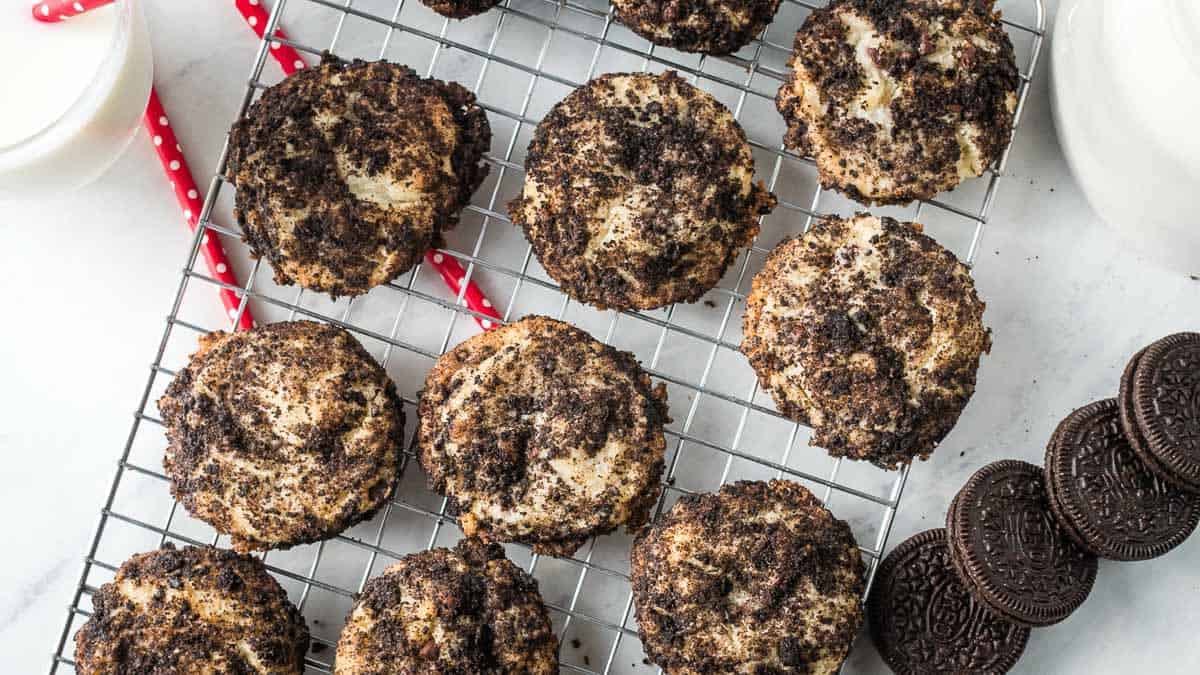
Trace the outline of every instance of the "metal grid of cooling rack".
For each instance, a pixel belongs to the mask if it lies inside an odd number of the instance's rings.
[[[419,54],[429,59],[426,74],[471,84],[493,123],[494,141],[487,159],[494,169],[440,254],[457,257],[502,310],[505,321],[537,311],[571,321],[609,343],[634,352],[654,378],[668,385],[673,422],[668,429],[667,476],[655,517],[682,494],[710,490],[737,478],[786,477],[807,484],[855,529],[872,580],[909,472],[887,472],[802,449],[809,430],[778,415],[736,349],[747,284],[775,241],[804,230],[819,214],[854,212],[855,205],[819,188],[811,161],[783,149],[772,97],[785,76],[791,35],[818,2],[784,0],[776,19],[751,45],[728,57],[703,57],[655,48],[617,24],[605,0],[506,0],[491,12],[462,23],[441,19],[414,0],[275,0],[266,33],[285,23],[293,36],[286,42],[304,53],[384,58],[418,67]],[[648,312],[602,312],[571,302],[540,269],[529,247],[504,214],[504,199],[515,197],[523,177],[521,153],[542,113],[572,88],[604,71],[675,69],[728,105],[747,130],[761,173],[781,199],[759,237],[703,302]],[[214,305],[214,290],[225,286],[196,267],[201,239],[219,235],[247,281],[233,290],[265,320],[307,318],[341,325],[357,335],[396,380],[411,423],[419,385],[433,359],[477,330],[461,297],[451,299],[422,266],[358,299],[334,301],[275,285],[257,261],[250,261],[238,231],[219,224],[228,214],[230,188],[220,175],[213,178],[179,288],[50,668],[74,668],[70,638],[90,613],[91,596],[127,556],[166,542],[220,545],[222,537],[176,508],[158,464],[165,442],[153,401],[203,333],[222,327],[196,305]],[[263,554],[263,559],[309,620],[315,639],[307,661],[310,672],[330,672],[338,630],[354,596],[372,576],[410,551],[452,543],[459,535],[443,499],[426,491],[411,451],[405,451],[403,479],[395,497],[376,517],[326,542]],[[656,672],[642,658],[628,585],[628,535],[616,534],[593,539],[571,558],[540,557],[520,545],[507,545],[508,555],[538,578],[562,646],[562,670],[583,673]],[[936,200],[881,212],[926,223],[927,230],[971,266],[1012,145],[985,175]],[[1041,0],[1000,0],[1005,25],[1018,50],[1022,79],[1016,120],[1021,119],[1043,41],[1044,13]],[[252,66],[242,112],[269,83],[269,42],[263,41]],[[309,23],[332,29],[326,40],[305,31]],[[354,40],[354,29],[379,31],[371,40]],[[459,72],[444,72],[449,61]]]

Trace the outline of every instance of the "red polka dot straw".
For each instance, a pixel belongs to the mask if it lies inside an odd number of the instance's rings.
[[[45,0],[34,4],[32,8],[33,16],[42,22],[59,22],[81,13],[106,5],[110,4],[115,0]]]
[[[152,140],[166,175],[173,188],[175,196],[190,229],[195,230],[203,204],[200,193],[194,181],[168,117],[155,90],[152,89],[143,124]],[[201,251],[210,274],[216,280],[233,287],[240,287],[218,238],[214,233],[206,232],[201,243]],[[244,330],[253,327],[255,323],[248,304],[238,316],[241,297],[231,288],[221,288],[219,296],[231,320],[237,319],[237,328]]]
[[[475,314],[474,319],[482,329],[489,330],[499,326],[503,322],[499,314],[474,281],[466,281],[466,291],[461,290],[467,274],[455,258],[445,253],[429,250],[425,256],[425,261],[438,272],[448,287],[457,295],[461,294],[465,303]],[[259,0],[235,0],[235,5],[242,14],[246,22],[260,38],[264,35],[269,16]],[[279,41],[273,41],[270,48],[271,54],[286,75],[290,75],[306,67],[306,63],[297,51]],[[287,39],[281,28],[277,28],[271,35],[276,38]]]
[[[184,218],[190,229],[195,230],[202,207],[199,191],[156,91],[152,88],[142,124],[149,134],[167,177],[172,186]],[[114,0],[47,0],[33,5],[33,16],[46,22],[57,22],[86,11],[109,4]],[[201,252],[211,276],[224,284],[234,287],[240,287],[218,238],[214,234],[206,233],[201,243]],[[241,297],[231,288],[222,288],[219,292],[222,302],[231,321],[236,321],[236,328],[245,330],[254,326],[255,322],[248,305],[239,312]]]
[[[462,294],[464,300],[469,309],[485,316],[473,316],[476,322],[483,330],[490,330],[500,326],[503,320],[489,299],[485,297],[479,287],[472,281],[467,282],[465,291],[461,288],[465,277],[465,272],[457,260],[451,255],[432,249],[425,253],[425,259],[428,264],[438,271],[446,285],[457,295]]]
[[[186,221],[193,232],[197,224],[202,204],[199,193],[156,92],[152,89],[144,124],[150,134],[168,178],[172,184]],[[498,327],[502,320],[498,312],[474,282],[466,279],[466,273],[454,257],[431,249],[425,256],[426,262],[437,271],[449,288],[457,295],[461,295],[468,308],[475,313],[474,319],[481,328],[488,330]],[[55,22],[110,3],[114,0],[46,0],[33,5],[33,13],[39,20]],[[221,282],[235,287],[239,286],[217,237],[205,234],[201,249],[211,275]],[[282,29],[273,30],[270,52],[287,76],[307,67],[306,63],[297,51],[282,41],[288,39]],[[233,0],[246,22],[260,38],[264,36],[269,17],[260,0]],[[239,329],[248,329],[255,324],[248,305],[237,315],[241,300],[236,292],[224,287],[220,292],[223,303],[231,319],[237,319]]]
[[[262,5],[260,0],[234,0],[235,5],[249,26],[261,39],[264,35],[266,26],[268,22],[268,13]],[[297,71],[305,68],[307,64],[297,51],[285,43],[278,41],[272,41],[270,48],[271,54],[280,65],[286,75],[290,75]],[[286,40],[287,36],[281,28],[276,28],[272,34],[275,39]]]

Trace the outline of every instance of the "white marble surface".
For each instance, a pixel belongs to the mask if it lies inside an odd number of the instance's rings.
[[[48,665],[84,555],[152,358],[190,241],[148,144],[140,141],[100,183],[47,204],[0,204],[0,258],[7,330],[0,334],[0,450],[6,462],[0,500],[8,550],[0,558],[0,644],[7,645],[5,672],[41,672]],[[1045,440],[1058,419],[1078,405],[1113,394],[1127,355],[1165,333],[1198,327],[1200,283],[1129,254],[1084,202],[1061,158],[1050,119],[1043,66],[983,242],[976,275],[996,344],[980,371],[978,392],[956,428],[932,460],[915,466],[896,523],[891,545],[919,530],[940,525],[950,496],[972,471],[988,461],[1010,456],[1040,463]],[[1200,538],[1195,538],[1161,559],[1135,564],[1102,563],[1096,590],[1080,611],[1059,626],[1035,631],[1017,673],[1188,673],[1200,670],[1200,645],[1193,637],[1200,615]],[[229,3],[159,3],[148,5],[157,61],[157,82],[197,176],[212,175],[223,134],[241,101],[243,77],[256,47]],[[846,672],[885,673],[867,640],[860,640]],[[330,12],[295,13],[293,33],[330,29]],[[215,299],[195,311],[209,325],[220,325],[220,309]]]

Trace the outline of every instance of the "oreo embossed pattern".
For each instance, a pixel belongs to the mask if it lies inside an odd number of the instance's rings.
[[[1045,471],[1051,507],[1066,531],[1080,546],[1100,557],[1117,560],[1144,560],[1160,556],[1185,541],[1200,521],[1200,497],[1183,491],[1157,476],[1138,458],[1121,428],[1118,400],[1110,398],[1095,402],[1075,411],[1060,423],[1047,448]]]
[[[1178,333],[1161,339],[1133,355],[1123,372],[1118,397],[1099,400],[1077,409],[1059,423],[1047,444],[1044,469],[1018,460],[1000,460],[977,470],[955,497],[948,510],[945,529],[923,531],[901,544],[881,563],[867,606],[872,637],[884,661],[897,673],[956,672],[1006,673],[1022,655],[1030,628],[1062,622],[1087,599],[1098,573],[1098,557],[1121,561],[1145,560],[1163,555],[1182,544],[1200,524],[1200,333]]]
[[[872,638],[883,659],[894,672],[904,675],[924,673],[1005,673],[1014,666],[1024,651],[1031,629],[1010,621],[989,609],[972,595],[954,570],[944,528],[925,530],[903,542],[881,563],[868,600],[869,626]]]
[[[988,465],[976,472],[954,499],[947,517],[948,540],[953,560],[963,579],[988,606],[1010,619],[1029,626],[1047,626],[1062,621],[1085,601],[1097,575],[1097,558],[1073,543],[1051,513],[1041,468],[1018,460],[1002,460]]]
[[[1128,378],[1123,378],[1121,400],[1129,406],[1123,416],[1126,432],[1144,441],[1142,449],[1149,457],[1149,464],[1159,469],[1160,474],[1187,490],[1200,491],[1200,333],[1189,332],[1170,335],[1149,346],[1137,357]]]

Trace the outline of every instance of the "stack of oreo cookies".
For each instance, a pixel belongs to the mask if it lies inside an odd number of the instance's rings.
[[[1135,453],[1157,477],[1187,492],[1200,494],[1200,333],[1180,333],[1163,338],[1135,355],[1126,368],[1121,380],[1119,398],[1121,424]]]
[[[1073,412],[1059,424],[1048,443],[1044,469],[1016,460],[999,460],[975,472],[951,503],[945,528],[925,531],[900,544],[881,564],[868,603],[870,632],[885,662],[897,673],[951,672],[1005,673],[1018,661],[1032,628],[1061,622],[1085,601],[1095,580],[1099,558],[1124,561],[1145,560],[1163,555],[1183,542],[1200,523],[1200,333],[1182,333],[1165,337],[1134,356],[1122,376],[1119,398],[1096,401]]]

